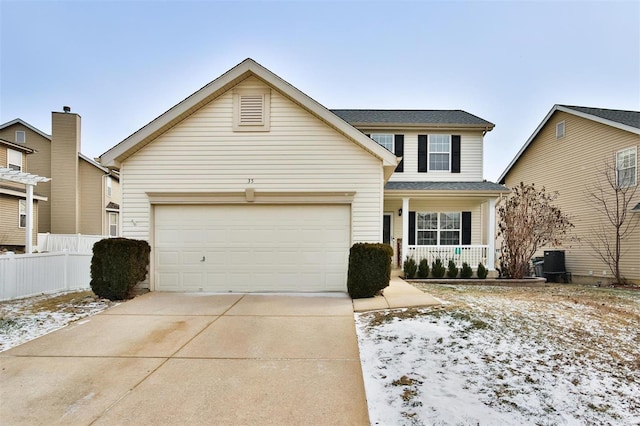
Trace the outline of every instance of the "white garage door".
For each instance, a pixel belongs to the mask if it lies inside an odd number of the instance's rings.
[[[258,292],[281,291],[300,292],[345,291],[350,237],[350,207],[346,205],[321,206],[317,205],[262,205],[202,206],[155,206],[155,253],[156,289],[163,291]]]

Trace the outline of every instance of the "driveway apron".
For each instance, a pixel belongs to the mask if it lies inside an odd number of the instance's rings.
[[[0,354],[0,424],[85,425],[368,425],[369,421],[354,323],[351,299],[346,294],[293,295],[227,294],[223,295],[152,292]]]

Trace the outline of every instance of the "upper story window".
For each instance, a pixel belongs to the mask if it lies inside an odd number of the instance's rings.
[[[559,139],[565,136],[565,121],[562,121],[556,124],[556,138]]]
[[[418,245],[459,245],[461,240],[462,227],[461,226],[461,212],[418,212],[416,215],[416,229],[417,237],[416,241]]]
[[[24,131],[16,131],[15,134],[15,142],[18,143],[26,143],[26,132]]]
[[[392,134],[371,134],[370,137],[380,145],[389,151],[393,153],[394,151],[394,135]]]
[[[107,196],[111,197],[112,195],[112,179],[109,175],[107,178]]]
[[[637,183],[637,147],[631,147],[617,152],[616,157],[616,169],[618,186],[625,187],[635,186]]]
[[[270,131],[270,89],[238,89],[233,91],[233,131]]]
[[[19,199],[19,219],[18,224],[19,228],[25,228],[26,226],[26,199]]]
[[[7,157],[7,167],[12,170],[23,171],[23,156],[22,152],[10,149],[7,149],[8,156]]]
[[[451,142],[450,135],[431,134],[433,135],[429,135],[429,144],[428,149],[429,157],[428,159],[429,171],[450,171]]]

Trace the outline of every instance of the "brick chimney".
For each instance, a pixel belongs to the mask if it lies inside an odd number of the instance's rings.
[[[51,168],[51,232],[61,234],[74,234],[79,232],[80,215],[79,166],[78,155],[81,143],[81,118],[78,114],[72,113],[70,107],[64,106],[62,112],[52,112]]]

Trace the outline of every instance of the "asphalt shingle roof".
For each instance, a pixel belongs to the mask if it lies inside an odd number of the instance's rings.
[[[510,191],[507,187],[493,182],[484,181],[482,182],[388,182],[385,186],[385,190],[425,190],[462,191],[499,191],[506,192]]]
[[[587,107],[566,105],[560,105],[560,106],[580,112],[588,114],[629,126],[640,129],[640,112],[638,111],[617,110],[609,109]]]
[[[332,112],[350,124],[403,124],[444,125],[473,125],[493,128],[494,124],[462,110],[381,110],[359,109],[333,109]]]

